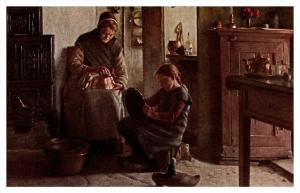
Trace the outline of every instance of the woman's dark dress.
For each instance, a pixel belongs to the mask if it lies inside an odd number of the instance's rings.
[[[83,90],[80,86],[80,80],[87,75],[86,70],[88,66],[95,66],[93,67],[103,66],[107,67],[114,75],[114,81],[121,84],[126,87],[128,78],[127,75],[125,61],[121,45],[116,38],[105,44],[100,41],[98,30],[96,29],[81,35],[77,40],[75,44],[75,48],[67,67],[68,78],[65,84],[64,93],[64,117],[66,124],[66,137],[81,138],[89,140],[98,140],[114,138],[121,138],[117,129],[118,122],[125,117],[125,111],[122,100],[122,92],[118,90],[90,89]]]

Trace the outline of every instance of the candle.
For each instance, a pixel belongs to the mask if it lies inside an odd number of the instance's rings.
[[[233,14],[233,7],[231,5],[230,10],[230,14]]]

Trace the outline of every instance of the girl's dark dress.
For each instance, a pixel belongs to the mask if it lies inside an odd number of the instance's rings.
[[[154,153],[168,149],[172,146],[179,146],[182,140],[183,134],[187,126],[189,109],[192,102],[191,98],[185,85],[183,85],[170,91],[166,91],[161,89],[155,94],[151,98],[152,104],[154,100],[157,112],[174,112],[180,100],[186,101],[186,105],[176,120],[172,123],[156,120],[146,117],[142,119],[132,118],[134,117],[128,117],[122,120],[119,124],[118,128],[121,133],[131,144],[135,148],[140,148],[150,159]]]

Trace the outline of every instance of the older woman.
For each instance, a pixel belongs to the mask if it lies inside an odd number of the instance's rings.
[[[80,36],[75,43],[75,47],[70,51],[67,70],[68,76],[64,90],[64,116],[66,128],[65,129],[65,137],[80,138],[88,140],[92,142],[106,140],[120,141],[121,138],[117,130],[117,123],[124,117],[125,113],[122,101],[121,92],[126,86],[128,77],[127,75],[122,46],[114,36],[118,29],[118,24],[113,14],[109,12],[103,12],[100,16],[97,28]]]

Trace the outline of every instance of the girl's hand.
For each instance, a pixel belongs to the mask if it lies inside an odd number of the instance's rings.
[[[153,117],[152,118],[154,117],[156,113],[154,109],[150,106],[146,104],[145,104],[143,108],[143,112],[149,117]]]

